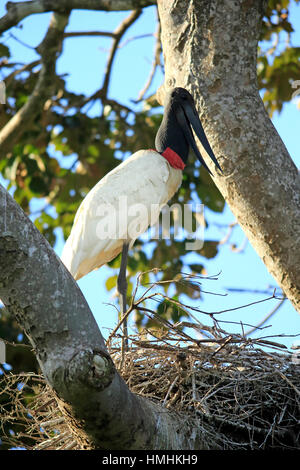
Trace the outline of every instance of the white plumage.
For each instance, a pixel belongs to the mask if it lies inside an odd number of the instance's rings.
[[[101,179],[86,196],[77,211],[71,233],[64,247],[61,259],[76,280],[90,272],[100,267],[117,256],[121,251],[125,241],[130,242],[131,247],[138,236],[145,232],[150,224],[154,224],[158,219],[161,209],[171,198],[180,186],[182,179],[182,171],[172,167],[164,157],[154,150],[140,150],[132,155]],[[102,236],[107,225],[113,227],[115,220],[119,220],[127,216],[127,223],[116,226],[117,230],[108,237]],[[127,214],[122,213],[124,206],[120,205],[121,198],[127,206]],[[139,215],[137,204],[142,204],[144,209]]]
[[[62,255],[62,260],[76,280],[106,263],[116,257],[122,250],[122,261],[117,283],[123,314],[126,310],[126,268],[128,249],[141,234],[145,232],[148,226],[156,223],[162,208],[176,192],[182,181],[182,171],[188,159],[189,147],[193,150],[200,162],[209,170],[199,151],[192,132],[192,127],[208,155],[217,167],[221,170],[208,141],[196,110],[193,98],[187,90],[177,86],[166,95],[164,116],[155,138],[155,150],[141,150],[135,153],[100,180],[84,199],[77,212],[70,236],[65,245]]]

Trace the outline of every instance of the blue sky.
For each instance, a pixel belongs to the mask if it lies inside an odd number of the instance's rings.
[[[204,290],[229,295],[225,297],[206,294],[200,304],[202,310],[212,312],[236,307],[258,300],[266,298],[265,294],[246,294],[228,292],[227,288],[237,288],[255,290],[264,290],[276,285],[262,262],[248,242],[242,253],[234,253],[228,245],[222,247],[214,259],[206,263],[208,276],[221,272],[216,281],[207,280],[202,282]],[[58,62],[58,73],[68,73],[67,83],[70,90],[90,95],[101,86],[107,55],[111,42],[109,38],[74,38],[66,40],[63,53]],[[139,90],[143,88],[151,68],[152,56],[155,42],[153,36],[130,41],[119,50],[114,66],[108,96],[131,106],[131,100],[137,98]],[[106,304],[116,302],[111,293],[106,291],[105,286],[108,271],[105,266],[96,272],[91,273],[78,282],[100,326],[102,333],[107,336],[108,329],[114,327],[116,320],[116,309]],[[300,112],[296,100],[285,105],[282,114],[273,116],[273,122],[297,166],[300,167],[298,130],[299,126]],[[129,12],[112,13],[81,11],[77,10],[72,13],[67,31],[84,31],[91,30],[112,31]],[[300,316],[287,300],[284,305],[269,323],[271,326],[259,335],[300,334]],[[28,45],[36,47],[44,36],[51,14],[31,16],[22,21],[23,29],[14,28],[10,31]],[[270,311],[275,307],[278,301],[272,300],[248,308],[222,314],[221,320],[256,324]],[[217,215],[206,209],[205,214],[209,224],[205,238],[218,240],[226,236],[226,229],[217,229],[216,224],[225,225],[236,220],[227,206],[223,214]],[[124,39],[129,39],[135,36],[154,33],[156,29],[156,9],[151,7],[145,9],[135,26],[128,31]],[[5,41],[10,46],[14,59],[24,62],[38,57],[33,50],[21,44],[5,33]],[[292,6],[292,23],[298,30],[292,36],[293,46],[300,46],[300,7]],[[239,246],[244,243],[245,238],[241,228],[235,227],[231,241]],[[163,78],[161,73],[157,73],[151,89],[153,93],[161,83]],[[289,346],[298,340],[294,338],[279,338],[278,341]],[[240,326],[223,324],[224,328],[230,331],[242,331]],[[63,241],[61,235],[55,249],[60,256],[63,246]],[[4,5],[0,5],[0,17],[4,12]],[[95,106],[92,112],[96,114],[100,110]],[[44,204],[36,203],[36,207],[40,207]],[[206,317],[199,320],[206,322]]]

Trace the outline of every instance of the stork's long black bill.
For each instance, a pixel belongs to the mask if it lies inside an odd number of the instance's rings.
[[[178,108],[176,111],[176,116],[179,123],[189,143],[195,154],[199,160],[209,173],[212,174],[202,157],[198,149],[192,132],[189,123],[186,118],[186,116],[182,108]]]
[[[191,106],[188,102],[183,104],[184,110],[178,111],[177,119],[179,120],[182,127],[189,142],[197,157],[200,161],[206,168],[210,172],[201,155],[197,147],[192,133],[188,122],[191,124],[204,149],[220,171],[223,172],[212,150],[205,134],[204,130],[197,113],[195,108],[191,107]],[[186,132],[185,128],[189,128],[189,132]],[[185,125],[182,124],[183,119],[185,121]]]

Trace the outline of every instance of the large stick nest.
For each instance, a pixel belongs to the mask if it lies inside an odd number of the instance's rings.
[[[283,345],[264,339],[248,339],[244,334],[227,334],[215,321],[213,326],[205,326],[199,322],[174,324],[160,318],[161,327],[151,331],[145,330],[129,338],[129,349],[126,353],[123,348],[124,343],[117,327],[107,341],[108,348],[117,368],[133,392],[149,399],[161,402],[165,407],[185,416],[193,427],[197,426],[205,437],[208,447],[222,449],[299,449],[300,417],[300,362],[296,354],[286,352]],[[34,374],[6,374],[1,378],[0,387],[1,436],[2,442],[11,446],[37,450],[80,449],[80,444],[70,430],[53,393],[42,377]],[[135,302],[134,297],[128,312],[137,308],[141,299]],[[197,333],[193,336],[187,333],[190,329]],[[9,429],[18,429],[13,434]],[[148,316],[151,311],[147,309]]]
[[[133,392],[153,400],[159,400],[167,408],[190,417],[207,434],[207,440],[216,443],[221,449],[242,449],[299,448],[299,427],[300,366],[292,362],[290,357],[276,353],[270,353],[244,345],[228,344],[222,348],[202,347],[198,348],[193,345],[181,346],[177,344],[171,347],[166,344],[157,343],[144,345],[140,338],[135,338],[136,343],[140,342],[142,346],[133,346],[129,352],[122,356],[117,345],[112,346],[111,351],[117,365],[121,366],[121,373]],[[81,448],[71,432],[58,406],[54,395],[42,377],[34,374],[26,374],[16,375],[10,374],[2,377],[1,390],[1,415],[2,441],[14,447],[24,447],[28,449],[76,449]],[[15,434],[7,433],[7,424],[18,425],[19,432]]]

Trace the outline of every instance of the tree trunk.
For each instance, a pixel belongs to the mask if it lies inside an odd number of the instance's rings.
[[[248,238],[266,266],[297,310],[300,311],[300,179],[297,169],[267,114],[259,94],[257,83],[257,49],[264,9],[268,2],[260,0],[219,1],[213,0],[178,0],[172,3],[168,0],[158,0],[159,13],[162,27],[162,41],[165,63],[165,89],[176,86],[181,86],[190,90],[195,98],[203,125],[223,171],[223,176],[214,169],[208,158],[206,162],[213,171],[215,181]]]

